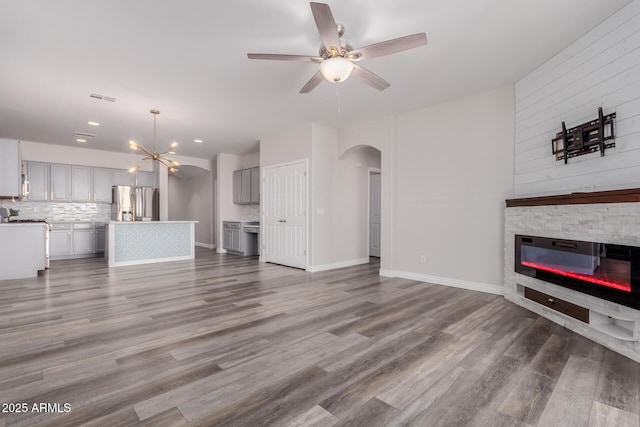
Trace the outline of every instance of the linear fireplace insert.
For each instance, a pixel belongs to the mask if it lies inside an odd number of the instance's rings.
[[[613,244],[569,240],[519,235],[515,235],[515,272],[545,281],[640,310],[640,248],[636,247]]]

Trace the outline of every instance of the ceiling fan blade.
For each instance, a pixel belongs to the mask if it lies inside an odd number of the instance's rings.
[[[351,75],[357,78],[365,83],[370,86],[376,89],[381,91],[385,89],[391,85],[386,81],[377,75],[366,69],[354,63],[354,68]]]
[[[274,60],[288,61],[309,62],[317,63],[322,62],[323,58],[318,56],[319,57],[300,55],[276,54],[268,54],[248,53],[247,55],[249,59]]]
[[[299,93],[308,93],[311,91],[321,83],[324,78],[322,74],[318,71],[304,86],[300,91]]]
[[[341,48],[340,38],[339,37],[337,27],[330,8],[328,4],[311,2],[310,4],[315,21],[323,44],[328,51],[331,51],[331,48],[335,48],[339,52]]]
[[[427,44],[427,38],[425,32],[412,35],[406,36],[377,43],[357,49],[352,50],[349,54],[350,58],[355,61],[377,57],[391,54],[418,47]]]

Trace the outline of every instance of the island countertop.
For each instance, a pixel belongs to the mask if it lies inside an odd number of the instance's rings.
[[[185,221],[109,221],[105,223],[108,224],[129,225],[150,224],[166,224],[189,223],[199,223],[199,221],[187,220],[183,220]]]

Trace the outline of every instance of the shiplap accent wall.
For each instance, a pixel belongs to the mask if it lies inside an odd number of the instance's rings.
[[[640,187],[640,0],[635,0],[517,83],[515,87],[516,110],[514,192],[517,197]],[[597,118],[597,107],[602,107],[604,114],[616,112],[615,127],[615,148],[607,149],[603,158],[597,153],[571,158],[566,166],[563,161],[556,161],[552,154],[551,141],[560,130],[562,121],[570,128]]]

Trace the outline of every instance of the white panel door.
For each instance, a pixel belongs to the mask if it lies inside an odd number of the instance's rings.
[[[380,251],[381,233],[380,229],[381,223],[381,218],[380,214],[381,210],[381,174],[372,174],[370,177],[370,194],[369,201],[370,199],[369,214],[369,256],[380,257]]]
[[[264,173],[264,193],[262,197],[264,220],[261,228],[265,261],[305,269],[307,265],[307,256],[306,252],[307,240],[307,184],[306,161],[295,164],[272,168],[265,168]]]

